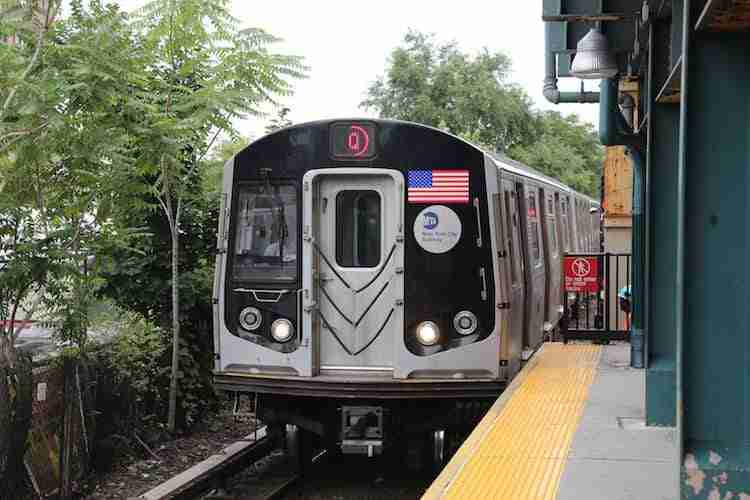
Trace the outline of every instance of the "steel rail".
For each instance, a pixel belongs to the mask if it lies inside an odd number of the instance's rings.
[[[222,478],[233,475],[269,454],[275,447],[276,443],[275,436],[269,433],[266,426],[262,426],[244,439],[236,442],[212,456],[164,482],[136,498],[142,500],[191,499],[213,488]]]

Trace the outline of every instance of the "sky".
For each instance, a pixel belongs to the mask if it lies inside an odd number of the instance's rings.
[[[272,47],[278,52],[303,56],[310,69],[308,79],[294,81],[295,95],[283,99],[282,104],[291,109],[289,117],[295,123],[328,118],[375,116],[373,112],[364,110],[359,107],[371,82],[385,72],[388,56],[410,28],[435,35],[438,42],[456,40],[463,52],[474,53],[486,47],[491,51],[504,51],[511,57],[513,64],[512,80],[521,85],[539,109],[557,109],[564,113],[575,113],[588,122],[598,125],[598,106],[594,104],[578,104],[554,105],[546,101],[542,94],[544,74],[544,36],[541,18],[542,0],[462,0],[450,2],[439,0],[387,0],[360,2],[353,0],[280,0],[260,2],[233,0],[232,11],[245,27],[261,28],[284,40]],[[262,135],[267,120],[254,118],[237,124],[243,134],[258,137]],[[574,79],[560,79],[559,90],[578,90],[581,82]],[[121,7],[127,12],[143,4],[145,0],[118,0]],[[586,82],[586,90],[596,90],[597,82]]]

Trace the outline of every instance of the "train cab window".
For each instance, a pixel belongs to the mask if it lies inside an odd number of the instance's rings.
[[[233,276],[236,280],[269,282],[280,281],[294,281],[297,277],[297,195],[295,186],[288,184],[270,186],[266,184],[240,185],[237,200],[237,221],[234,247],[235,253],[233,260]]]
[[[538,265],[541,261],[541,252],[538,228],[538,216],[536,200],[536,196],[532,192],[527,199],[527,213],[529,240],[531,253],[534,266]]]
[[[381,257],[381,199],[378,192],[370,190],[345,190],[338,193],[336,197],[336,262],[343,267],[367,268],[375,267],[379,264]]]

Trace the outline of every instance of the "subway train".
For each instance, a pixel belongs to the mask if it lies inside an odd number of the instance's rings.
[[[268,424],[304,432],[342,453],[376,455],[415,441],[442,458],[448,438],[472,426],[539,345],[550,337],[563,313],[562,255],[566,252],[599,251],[599,202],[517,162],[491,154],[449,133],[419,124],[390,120],[351,119],[310,122],[281,129],[254,142],[225,163],[214,290],[215,387],[251,396],[257,415]]]

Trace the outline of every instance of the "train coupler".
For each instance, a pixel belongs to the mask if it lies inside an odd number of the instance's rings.
[[[341,436],[341,449],[343,454],[365,454],[369,457],[381,454],[383,449],[384,435],[384,426],[383,411],[382,407],[362,406],[343,406],[341,412],[342,417]]]

